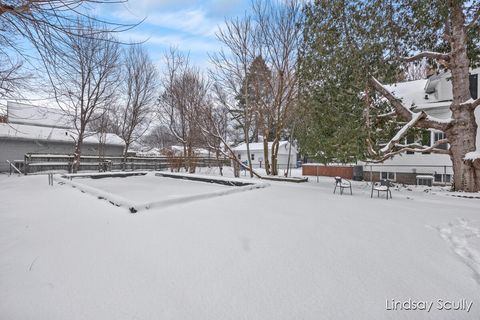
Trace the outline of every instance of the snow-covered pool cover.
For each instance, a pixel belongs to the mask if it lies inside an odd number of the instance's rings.
[[[121,178],[114,178],[92,179],[87,178],[74,180],[87,185],[112,193],[136,202],[144,202],[159,199],[165,199],[176,198],[188,195],[221,190],[230,187],[218,184],[168,178],[160,177],[150,174],[143,176],[136,176]]]
[[[222,184],[188,180],[158,176],[151,172],[140,176],[113,177],[109,177],[98,179],[92,179],[84,174],[74,175],[66,175],[63,177],[56,177],[56,180],[64,184],[70,185],[92,195],[102,200],[106,200],[115,205],[128,208],[132,213],[136,213],[137,211],[157,207],[164,207],[196,200],[210,198],[250,190],[267,187],[269,184],[258,182],[256,183],[248,182],[248,185],[234,187]],[[202,175],[176,174],[169,173],[177,177],[191,177],[202,178]],[[239,183],[242,179],[230,179]],[[229,180],[224,178],[216,178],[225,181]],[[97,178],[104,174],[95,174]],[[72,180],[64,177],[76,177]]]

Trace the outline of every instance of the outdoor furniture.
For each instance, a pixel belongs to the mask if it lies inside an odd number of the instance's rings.
[[[381,191],[386,193],[386,199],[388,200],[390,194],[390,198],[392,198],[390,187],[393,187],[393,185],[390,180],[384,179],[383,179],[379,181],[381,182],[374,183],[372,184],[371,197],[372,199],[374,191],[377,191],[377,197],[379,197]]]
[[[336,178],[335,176],[335,182],[334,195],[338,187],[340,190],[340,194],[343,194],[343,190],[346,189],[350,189],[350,193],[351,195],[353,194],[352,191],[351,182],[348,180],[337,176]]]
[[[416,184],[417,186],[422,185],[431,187],[433,185],[434,177],[433,175],[417,175],[416,178]]]

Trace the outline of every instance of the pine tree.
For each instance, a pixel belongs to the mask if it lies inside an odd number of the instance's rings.
[[[386,17],[392,12],[381,7],[381,2],[320,0],[306,6],[305,10],[304,37],[300,66],[300,98],[302,109],[302,123],[297,132],[301,152],[324,163],[335,162],[354,162],[367,156],[367,129],[364,123],[365,104],[369,101],[369,74],[379,75],[383,78],[392,79],[396,76],[395,65],[386,61],[385,52],[391,45],[385,35],[388,26]]]

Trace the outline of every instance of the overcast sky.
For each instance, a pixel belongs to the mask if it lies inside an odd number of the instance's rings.
[[[250,6],[250,0],[131,0],[123,4],[108,4],[97,8],[99,16],[113,22],[128,23],[135,23],[145,19],[143,23],[134,29],[120,34],[121,41],[146,41],[145,45],[148,49],[153,60],[160,66],[163,52],[173,45],[185,53],[190,53],[191,62],[203,68],[208,67],[208,54],[218,50],[220,45],[215,36],[218,26],[224,23],[225,19],[243,15]]]

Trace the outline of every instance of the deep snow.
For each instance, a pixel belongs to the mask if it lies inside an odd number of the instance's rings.
[[[274,182],[267,188],[144,211],[135,215],[66,185],[48,186],[46,176],[10,177],[0,174],[0,319],[478,319],[480,315],[480,200],[449,197],[444,191],[421,188],[394,190],[392,200],[371,198],[367,183],[353,183],[353,195],[333,195],[333,178],[322,178],[303,184]],[[409,300],[466,300],[474,302],[471,311],[386,311],[386,300]],[[114,177],[108,189],[120,187]]]

